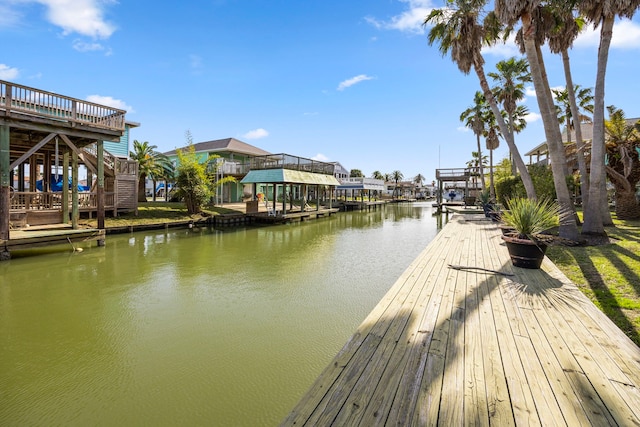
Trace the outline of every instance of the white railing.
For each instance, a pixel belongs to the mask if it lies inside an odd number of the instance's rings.
[[[48,117],[58,120],[84,124],[105,129],[120,131],[125,131],[125,111],[119,109],[64,96],[41,90],[0,80],[0,109],[9,113],[13,111],[31,115]]]
[[[115,170],[116,158],[109,152],[103,149],[103,159],[105,166],[111,170]],[[84,151],[88,153],[97,160],[97,144],[93,143],[84,147]]]
[[[363,177],[350,177],[348,178],[343,178],[339,180],[343,185],[354,184],[360,184],[377,185],[384,186],[384,181],[379,179]]]

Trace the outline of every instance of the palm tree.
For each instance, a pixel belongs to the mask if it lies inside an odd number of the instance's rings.
[[[584,153],[584,142],[582,138],[581,123],[591,123],[591,117],[581,113],[584,111],[593,113],[593,96],[590,88],[582,88],[576,84],[572,90],[568,85],[564,90],[558,89],[552,89],[556,102],[556,106],[558,113],[558,121],[565,124],[567,131],[567,144],[570,144],[572,140],[571,132],[575,130],[576,136],[576,155],[580,177],[580,183],[583,203],[587,203],[589,184],[589,180]],[[574,121],[574,117],[579,118]]]
[[[398,187],[398,182],[400,182],[404,177],[402,173],[398,170],[395,171],[391,173],[391,181],[392,179],[395,183],[393,195],[393,198],[397,197],[396,196],[397,191]]]
[[[560,206],[560,220],[559,235],[564,238],[575,241],[579,240],[579,233],[576,221],[575,208],[566,181],[565,166],[566,162],[562,138],[548,82],[546,78],[546,72],[541,54],[540,46],[543,41],[544,16],[540,2],[523,3],[516,0],[495,0],[495,7],[496,13],[502,23],[511,27],[521,20],[520,41],[526,54],[531,70],[531,75],[536,92],[536,97],[543,122],[557,199]]]
[[[606,144],[607,154],[607,162],[606,171],[615,188],[615,204],[616,214],[619,219],[635,219],[640,218],[640,206],[636,197],[636,186],[640,179],[640,120],[632,123],[625,119],[624,111],[613,106],[608,106],[609,120],[605,121],[605,132],[607,136]]]
[[[484,59],[481,53],[482,46],[495,43],[500,29],[494,14],[486,15],[483,26],[478,21],[481,12],[488,0],[451,0],[448,4],[456,7],[454,8],[449,7],[438,9],[433,9],[424,21],[424,25],[434,24],[428,34],[428,43],[432,45],[437,41],[439,45],[439,50],[445,57],[450,51],[452,60],[456,63],[461,72],[468,74],[473,67],[479,80],[482,91],[494,114],[501,132],[504,136],[514,161],[521,175],[528,197],[535,198],[535,191],[531,177],[521,156],[512,136],[508,132],[506,124],[501,114],[496,101],[491,91],[484,72]]]
[[[577,117],[579,125],[583,120],[577,100],[582,94],[575,92],[580,90],[578,84],[574,86],[570,64],[569,51],[584,25],[583,17],[575,17],[573,8],[574,2],[557,1],[552,4],[551,11],[554,17],[555,26],[547,33],[549,47],[551,52],[561,54],[565,77],[566,87],[561,96],[561,106],[565,113],[560,115]],[[584,144],[581,126],[576,126],[576,155],[580,177],[580,184],[583,204],[588,204],[589,180],[584,153]],[[581,96],[591,98],[586,103],[591,103],[593,99],[589,88],[588,93],[584,92]],[[570,125],[567,129],[568,141],[570,140]],[[559,95],[554,91],[557,101]],[[593,105],[589,111],[593,114]]]
[[[466,127],[470,128],[476,136],[477,147],[479,158],[482,154],[480,138],[485,132],[486,99],[480,91],[476,91],[474,98],[474,104],[463,112],[460,116],[460,121],[464,123]],[[483,164],[480,161],[479,168],[479,173],[482,178],[481,185],[482,192],[484,192],[485,188]]]
[[[584,0],[577,3],[577,8],[582,15],[597,28],[601,28],[594,96],[593,131],[590,167],[590,183],[605,183],[605,152],[604,115],[605,78],[608,59],[608,54],[613,32],[613,27],[616,16],[625,17],[631,19],[640,5],[640,0]],[[584,221],[582,229],[583,234],[605,235],[603,215],[603,208],[607,202],[602,189],[593,185],[589,187],[588,205],[584,207]]]
[[[374,179],[384,180],[384,175],[379,171],[377,170],[373,172],[371,177]]]
[[[165,176],[168,172],[173,170],[173,166],[167,157],[163,154],[156,151],[157,146],[151,145],[148,141],[140,142],[134,139],[133,144],[133,151],[129,153],[130,157],[138,162],[138,202],[146,202],[145,182],[147,177],[158,177]]]
[[[514,130],[511,126],[514,122],[514,115],[518,106],[518,102],[525,98],[525,83],[531,82],[531,76],[527,61],[524,59],[517,60],[514,56],[510,59],[498,62],[496,65],[497,72],[491,72],[487,75],[492,78],[497,85],[493,88],[493,92],[496,98],[502,105],[507,115],[508,125],[507,130],[515,140]],[[515,163],[512,162],[512,174],[516,174],[515,167]]]
[[[495,200],[496,194],[495,190],[494,177],[494,170],[493,151],[499,147],[499,130],[496,123],[492,112],[490,111],[488,112],[492,114],[488,118],[487,122],[488,128],[484,135],[486,147],[489,151],[489,174],[490,182],[489,180],[490,195],[492,200]]]
[[[486,166],[488,162],[487,156],[480,152],[472,151],[472,159],[466,162],[466,164],[469,169],[476,170],[482,170],[482,165]],[[477,189],[477,177],[475,172],[473,176],[474,189]],[[482,184],[482,191],[484,192],[485,189],[484,182]],[[481,180],[484,181],[484,175],[480,174]]]

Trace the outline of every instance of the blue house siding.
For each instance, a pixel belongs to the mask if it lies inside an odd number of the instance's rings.
[[[120,157],[129,158],[129,145],[130,125],[125,125],[125,131],[121,138],[119,142],[107,141],[104,142],[104,149],[116,156]]]

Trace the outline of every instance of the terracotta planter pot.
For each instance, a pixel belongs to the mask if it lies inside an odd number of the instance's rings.
[[[547,247],[547,245],[541,242],[535,242],[531,240],[517,238],[503,235],[502,238],[505,242],[514,266],[524,268],[535,269],[539,269],[544,258]]]

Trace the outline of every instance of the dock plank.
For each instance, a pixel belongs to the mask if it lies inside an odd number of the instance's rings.
[[[496,225],[471,214],[456,214],[397,280],[281,425],[291,425],[421,425],[640,425],[640,349],[601,312],[546,258],[541,270],[527,270],[513,267]],[[491,270],[448,269],[450,264]],[[494,272],[514,274],[508,277]]]

